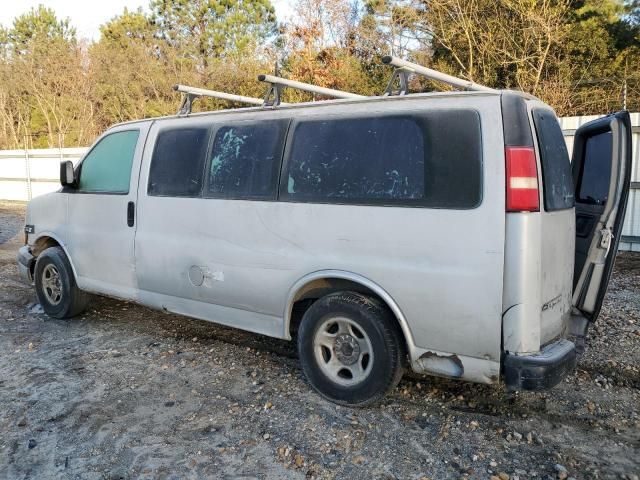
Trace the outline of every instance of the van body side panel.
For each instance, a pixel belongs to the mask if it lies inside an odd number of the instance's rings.
[[[574,208],[557,208],[558,196],[570,206],[572,199],[565,196],[572,194],[562,189],[566,184],[557,176],[570,172],[569,160],[555,114],[544,104],[535,100],[529,100],[526,107],[526,117],[530,125],[533,146],[536,151],[539,192],[539,212],[506,213],[506,246],[503,331],[504,350],[510,354],[531,355],[540,352],[543,346],[566,335],[571,311],[573,264],[573,254],[575,246],[575,225]],[[534,124],[533,111],[547,111],[543,125]],[[547,154],[547,164],[543,164],[542,153]],[[544,128],[544,132],[538,130]]]
[[[573,272],[573,257],[567,254],[572,251],[574,243],[574,222],[571,209],[567,211],[518,213],[507,214],[506,224],[505,276],[503,330],[504,350],[509,352],[525,354],[538,352],[541,346],[558,337],[564,335],[571,311],[571,284]]]
[[[561,152],[556,152],[566,163],[566,173],[570,174],[569,156],[554,112],[546,105],[539,101],[530,101],[528,104],[537,158],[540,190],[540,250],[538,254],[541,262],[540,288],[541,296],[539,300],[540,347],[567,334],[571,312],[572,285],[575,243],[575,208],[552,209],[548,200],[550,196],[562,194],[561,183],[558,178],[544,179],[541,147],[558,149],[565,149]],[[554,122],[553,128],[548,127],[546,136],[540,131],[533,118],[536,111],[545,111],[551,114],[550,120]],[[548,133],[555,133],[559,138],[558,145],[543,145],[543,142],[549,142],[553,140]],[[571,196],[568,204],[573,205],[573,187],[565,194]]]
[[[279,337],[283,321],[279,315],[268,315],[246,310],[216,304],[207,302],[197,301],[173,295],[162,294],[145,290],[141,290],[137,302],[151,307],[203,320],[212,321],[219,324],[273,337]]]
[[[575,250],[575,215],[573,209],[545,212],[542,218],[541,233],[542,248],[541,295],[540,320],[541,344],[543,345],[561,336],[566,335],[571,313],[572,285],[574,257],[570,254]]]
[[[396,302],[408,322],[413,343],[409,345],[415,370],[488,382],[496,381],[500,357],[505,222],[504,207],[504,163],[502,131],[491,127],[501,123],[499,97],[493,94],[355,104],[320,106],[294,113],[309,118],[315,115],[333,115],[444,108],[472,108],[479,112],[483,137],[483,198],[479,207],[467,210],[404,207],[347,205],[267,201],[156,197],[146,194],[151,147],[145,154],[141,177],[136,253],[137,274],[141,300],[149,305],[274,336],[286,337],[284,324],[291,288],[303,277],[320,270],[339,270],[361,276],[380,286]],[[216,116],[211,122],[249,118],[260,119],[290,117],[293,112],[279,111]],[[463,368],[437,371],[443,364],[432,359],[446,356]],[[163,122],[157,121],[150,134],[150,145]],[[183,125],[199,119],[177,119]],[[232,320],[229,308],[239,311]],[[466,358],[474,360],[465,371]]]
[[[542,264],[540,260],[541,240],[541,219],[538,212],[523,212],[521,213],[507,213],[506,218],[506,230],[504,285],[503,301],[505,310],[503,318],[503,350],[511,352],[538,352],[540,345],[540,309]]]

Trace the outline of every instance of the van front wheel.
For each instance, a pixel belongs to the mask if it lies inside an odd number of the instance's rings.
[[[388,309],[373,298],[354,292],[337,292],[320,298],[304,313],[298,334],[298,350],[303,370],[311,385],[320,395],[339,404],[355,406],[365,406],[377,401],[396,386],[402,376],[405,352],[399,328]]]
[[[49,247],[38,256],[35,268],[35,283],[37,297],[45,313],[53,318],[70,318],[84,311],[89,301],[89,295],[78,288],[75,281],[74,275],[67,257],[62,248],[58,247]]]

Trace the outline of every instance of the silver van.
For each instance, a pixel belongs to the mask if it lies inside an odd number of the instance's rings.
[[[554,386],[574,368],[589,326],[597,319],[613,266],[626,205],[631,172],[631,128],[628,112],[613,113],[577,130],[571,163],[554,110],[532,96],[508,91],[469,91],[360,98],[230,110],[135,121],[116,125],[102,135],[75,168],[70,162],[61,164],[61,190],[31,200],[26,217],[26,245],[19,250],[18,263],[23,278],[34,284],[45,313],[56,318],[74,317],[86,307],[90,293],[124,299],[154,308],[297,342],[301,366],[311,386],[324,397],[341,404],[365,405],[377,400],[396,385],[407,365],[416,372],[489,384],[504,382],[509,389],[539,390]]]

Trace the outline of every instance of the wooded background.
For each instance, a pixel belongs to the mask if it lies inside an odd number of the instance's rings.
[[[24,13],[7,29],[0,28],[0,149],[86,146],[109,125],[126,120],[176,113],[181,97],[170,87],[179,83],[257,97],[265,95],[265,85],[255,80],[259,73],[275,73],[296,80],[367,95],[382,94],[392,73],[391,68],[380,63],[381,56],[391,54],[496,88],[522,89],[545,100],[561,115],[601,114],[618,109],[640,110],[640,0],[295,0],[291,20],[277,19],[271,0],[151,0],[147,10],[125,11],[103,24],[99,41],[91,42],[78,38],[69,20],[57,18],[53,10],[41,6]],[[425,79],[413,78],[411,84],[412,91],[431,91],[436,87]],[[287,89],[283,101],[299,101],[313,98],[308,94]],[[193,110],[228,107],[225,103],[198,100]]]

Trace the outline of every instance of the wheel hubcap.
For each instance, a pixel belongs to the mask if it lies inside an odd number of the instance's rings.
[[[62,298],[62,286],[59,273],[57,269],[54,265],[50,264],[43,269],[42,276],[42,290],[48,302],[53,305],[59,304]]]
[[[324,321],[317,330],[314,339],[314,351],[317,362],[324,374],[331,380],[341,385],[348,386],[359,383],[366,379],[371,371],[373,363],[373,352],[370,339],[363,329],[350,319],[345,317],[332,317]]]
[[[353,365],[358,360],[360,353],[360,347],[357,341],[353,336],[345,334],[337,335],[334,345],[334,351],[339,361],[346,365]]]

